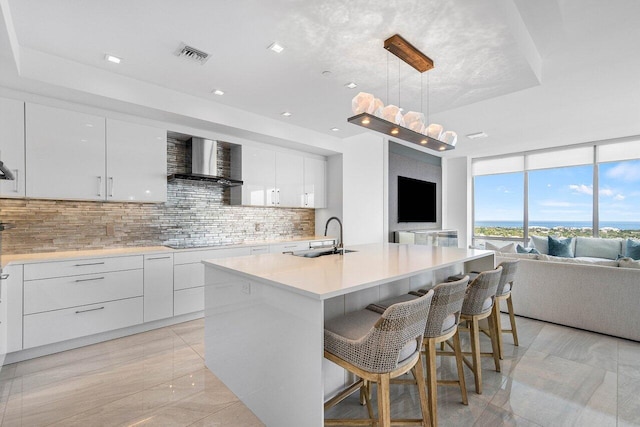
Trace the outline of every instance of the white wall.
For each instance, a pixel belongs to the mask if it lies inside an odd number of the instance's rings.
[[[443,204],[442,215],[443,220],[442,224],[444,229],[454,229],[458,230],[458,246],[464,248],[471,244],[472,222],[472,181],[470,165],[470,158],[466,157],[461,157],[457,158],[443,158],[442,163],[443,180],[442,203]]]
[[[386,184],[387,174],[385,168],[387,160],[387,150],[385,141],[382,137],[372,133],[367,133],[343,139],[343,211],[344,237],[346,245],[386,242]]]

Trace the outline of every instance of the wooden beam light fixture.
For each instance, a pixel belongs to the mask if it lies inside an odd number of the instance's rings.
[[[384,48],[421,73],[425,72],[434,68],[433,60],[431,59],[415,47],[398,34],[392,36],[384,41]]]

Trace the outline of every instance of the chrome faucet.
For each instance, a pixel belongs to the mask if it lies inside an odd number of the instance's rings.
[[[343,241],[343,228],[342,223],[338,217],[333,216],[328,219],[326,223],[325,228],[324,236],[327,236],[327,232],[329,224],[332,220],[336,220],[338,222],[340,229],[340,244],[335,247],[336,251],[342,255],[344,254]]]

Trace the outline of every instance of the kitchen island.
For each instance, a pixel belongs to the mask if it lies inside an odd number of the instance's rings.
[[[432,286],[452,274],[471,271],[493,269],[495,260],[493,252],[481,250],[396,244],[372,244],[348,247],[355,252],[309,258],[285,254],[266,254],[205,261],[205,357],[207,367],[227,385],[267,426],[323,426],[323,401],[350,381],[343,370],[323,359],[323,326],[325,320],[362,308],[370,303],[426,286]]]

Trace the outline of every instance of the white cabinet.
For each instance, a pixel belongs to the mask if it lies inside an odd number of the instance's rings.
[[[26,196],[34,198],[93,200],[105,200],[105,118],[87,114],[27,103],[26,108]]]
[[[7,353],[18,351],[22,349],[23,329],[23,265],[11,265],[3,268],[3,274],[4,280],[0,281],[1,292],[3,293],[2,302],[6,311],[6,336],[6,349]]]
[[[0,278],[0,371],[2,368],[7,351],[7,337],[8,333],[7,324],[8,315],[7,304],[7,286],[5,282],[9,275],[3,274]]]
[[[263,206],[275,206],[276,196],[275,169],[276,165],[275,152],[269,150],[244,146],[242,148],[242,205]]]
[[[144,322],[167,318],[173,316],[174,295],[173,270],[173,254],[144,255]]]
[[[106,139],[107,154],[106,189],[107,201],[163,202],[167,200],[167,167],[166,130],[107,118]]]
[[[24,103],[20,101],[8,99],[0,98],[0,161],[4,162],[5,167],[11,170],[15,177],[15,180],[0,180],[0,196],[5,197],[25,197],[25,152],[24,129]]]
[[[303,206],[311,208],[326,208],[326,160],[304,157],[304,193]]]
[[[303,179],[304,175],[303,160],[302,156],[288,153],[276,152],[276,206],[283,207],[302,207],[302,196],[304,192]]]
[[[165,202],[167,197],[166,178],[166,130],[112,119],[71,111],[34,104],[26,103],[26,197],[37,198],[112,201],[153,202]]]
[[[122,257],[92,258],[25,264],[24,269],[24,281],[19,295],[20,313],[23,328],[20,332],[24,349],[135,325],[143,322],[143,258],[140,254]],[[10,270],[15,266],[8,266],[11,279],[14,275]]]
[[[326,206],[326,161],[318,159],[305,157],[301,154],[275,151],[266,149],[243,146],[242,151],[242,176],[243,182],[241,203],[244,205],[290,207],[303,207],[318,208]]]
[[[294,242],[282,243],[274,244],[270,245],[270,253],[280,253],[307,250],[311,247],[309,241],[302,241],[300,242]]]

